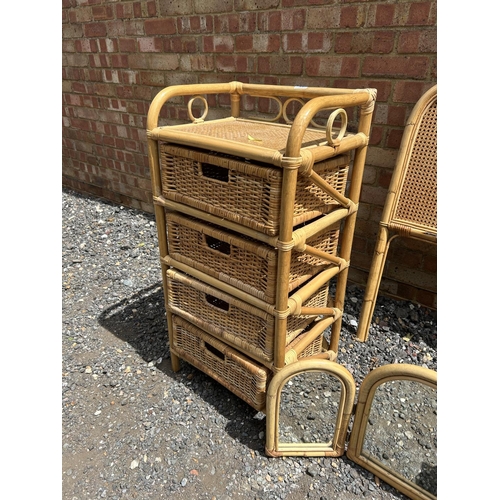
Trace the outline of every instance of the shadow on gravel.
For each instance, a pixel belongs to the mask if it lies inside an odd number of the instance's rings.
[[[128,343],[148,363],[165,356],[168,351],[168,340],[162,284],[158,282],[127,297],[103,311],[98,318],[99,324],[123,341]]]
[[[127,297],[103,311],[98,318],[99,324],[118,338],[132,347],[145,362],[154,362],[157,369],[174,380],[183,384],[196,394],[221,415],[221,426],[225,423],[225,430],[233,438],[252,450],[264,451],[265,417],[226,388],[201,371],[184,361],[181,361],[181,369],[177,372],[173,372],[170,362],[169,344],[162,283],[158,282]]]

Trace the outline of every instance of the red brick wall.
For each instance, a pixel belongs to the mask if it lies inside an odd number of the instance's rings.
[[[378,93],[350,273],[351,281],[364,284],[371,259],[377,227],[406,118],[419,97],[437,81],[436,1],[306,0],[63,0],[62,17],[63,47],[63,185],[77,191],[94,195],[141,210],[152,211],[146,144],[146,116],[150,102],[160,89],[169,85],[237,80],[256,83],[337,87],[375,87]],[[396,238],[388,260],[381,292],[412,300],[436,307],[436,249],[432,246]]]

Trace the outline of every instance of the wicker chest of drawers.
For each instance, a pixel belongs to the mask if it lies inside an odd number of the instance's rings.
[[[266,387],[275,373],[288,364],[309,356],[332,358],[337,351],[350,255],[376,92],[371,89],[356,90],[259,85],[232,82],[225,84],[182,85],[164,88],[153,100],[148,115],[148,150],[163,279],[172,368],[177,372],[182,359],[202,370],[258,410],[265,411]],[[278,113],[270,117],[242,117],[244,110],[258,111],[261,100],[278,104]],[[160,124],[163,108],[168,116],[185,116],[185,102],[191,123]],[[208,121],[209,101],[218,103],[217,118]],[[230,102],[229,116],[220,117],[221,103]],[[201,104],[201,117],[194,118],[192,108],[195,103]],[[299,107],[294,120],[289,119],[287,110]],[[334,279],[336,292],[329,295],[330,285]]]

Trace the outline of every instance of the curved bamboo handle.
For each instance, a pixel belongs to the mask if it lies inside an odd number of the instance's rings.
[[[170,86],[163,89],[157,94],[151,103],[148,113],[147,120],[147,129],[152,130],[158,126],[158,119],[161,109],[166,102],[173,97],[184,95],[189,95],[210,94],[226,92],[232,94],[238,93],[238,89],[242,87],[239,82],[231,82],[229,83],[203,84],[177,85]]]
[[[368,90],[365,92],[358,92],[347,95],[322,96],[312,99],[306,103],[298,113],[291,127],[285,151],[285,157],[295,158],[300,156],[300,151],[304,134],[307,128],[316,114],[321,110],[327,108],[344,108],[367,104],[372,98],[371,94]]]

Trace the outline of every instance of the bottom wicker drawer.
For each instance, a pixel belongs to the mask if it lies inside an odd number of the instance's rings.
[[[173,330],[173,352],[208,375],[259,411],[265,409],[267,385],[270,379],[271,371],[259,365],[235,350],[179,317],[172,314]]]

